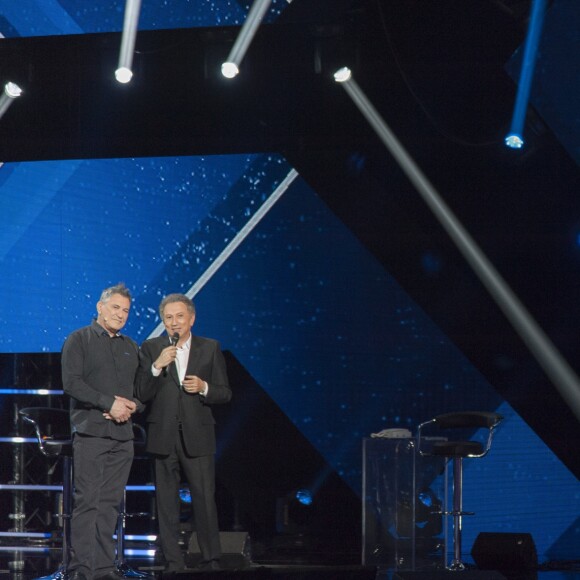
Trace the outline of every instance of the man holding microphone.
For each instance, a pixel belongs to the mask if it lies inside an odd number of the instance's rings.
[[[182,470],[189,485],[196,530],[202,558],[199,567],[205,570],[218,570],[221,551],[215,494],[215,422],[210,406],[229,402],[232,394],[228,381],[225,360],[217,341],[192,335],[196,315],[194,303],[184,294],[170,294],[161,301],[159,310],[167,335],[147,340],[142,344],[136,390],[136,398],[148,404],[147,429],[147,451],[154,455],[156,494],[160,542],[166,562],[165,573],[181,572],[185,567],[183,556],[179,543],[179,490]]]

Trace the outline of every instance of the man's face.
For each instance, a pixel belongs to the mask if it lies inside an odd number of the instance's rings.
[[[195,314],[191,313],[183,302],[174,302],[166,305],[163,314],[163,322],[166,330],[169,336],[173,336],[177,332],[180,337],[180,343],[183,343],[189,336],[190,332],[195,320]]]
[[[112,335],[120,331],[125,325],[127,321],[131,304],[130,299],[119,294],[113,294],[107,302],[98,301],[97,306],[97,310],[98,314],[97,321],[100,325]]]

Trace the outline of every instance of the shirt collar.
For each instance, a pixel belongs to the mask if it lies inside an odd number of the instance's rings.
[[[191,332],[186,342],[180,347],[178,348],[185,350],[190,350],[192,338],[192,335]]]
[[[93,327],[97,334],[101,335],[105,335],[110,338],[118,337],[122,336],[120,332],[115,333],[115,335],[111,336],[108,331],[99,324],[95,318],[93,321]]]

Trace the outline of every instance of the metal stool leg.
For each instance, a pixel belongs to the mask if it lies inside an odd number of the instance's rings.
[[[63,502],[62,525],[62,547],[61,564],[55,572],[49,575],[35,579],[37,580],[68,580],[68,568],[70,561],[70,530],[72,514],[72,458],[67,455],[62,455],[63,467]]]
[[[462,492],[463,487],[462,476],[462,469],[463,457],[454,457],[453,462],[453,514],[454,540],[454,557],[449,567],[450,570],[464,570],[465,566],[461,560],[462,536],[461,537],[462,527],[462,517],[463,513]]]
[[[122,501],[120,505],[116,531],[117,537],[117,550],[116,569],[127,578],[150,578],[149,574],[144,572],[140,572],[131,568],[125,561],[125,522],[127,514],[126,513],[126,491],[124,491]]]
[[[71,528],[72,510],[72,492],[73,488],[72,475],[72,457],[68,456],[63,456],[63,500],[62,549],[62,567],[66,572],[70,563]]]

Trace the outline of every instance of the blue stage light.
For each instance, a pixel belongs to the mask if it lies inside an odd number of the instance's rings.
[[[509,147],[515,149],[520,149],[524,146],[524,141],[520,135],[516,134],[509,134],[505,139],[505,144]]]
[[[424,506],[429,508],[433,507],[434,503],[434,498],[432,493],[430,492],[421,492],[417,495],[419,500]]]
[[[522,137],[533,77],[540,41],[544,17],[546,10],[546,0],[534,0],[532,6],[531,14],[525,44],[521,71],[518,84],[518,89],[512,119],[510,131],[505,140],[505,144],[509,147],[516,149],[521,149],[524,143]]]
[[[190,504],[192,500],[191,499],[191,494],[189,489],[187,488],[181,488],[179,491],[179,496],[182,503]]]
[[[296,492],[296,493],[295,497],[298,502],[303,505],[308,506],[312,504],[313,503],[313,499],[312,495],[310,491],[305,489],[301,489]]]

